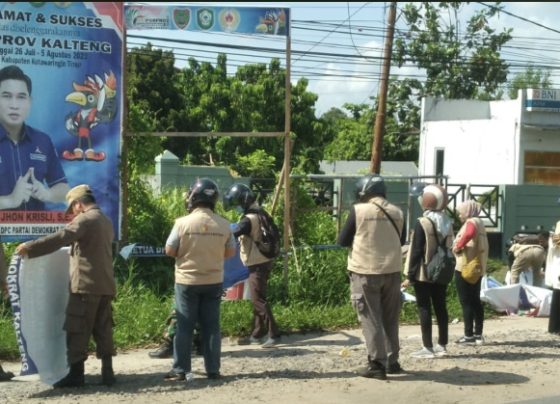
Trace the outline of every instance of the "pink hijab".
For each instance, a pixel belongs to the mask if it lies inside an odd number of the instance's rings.
[[[466,218],[470,218],[478,216],[481,210],[481,204],[473,200],[468,200],[459,204],[456,208],[457,212],[461,214],[462,216]]]

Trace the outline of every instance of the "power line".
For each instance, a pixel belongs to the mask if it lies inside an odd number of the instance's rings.
[[[319,41],[306,52],[309,52],[317,46],[333,32],[337,30],[338,28],[342,26],[347,19],[343,21],[322,39]],[[362,9],[367,5],[370,3],[365,3],[353,13],[352,16],[359,12]],[[299,61],[306,53],[303,53],[299,58],[292,62],[292,66],[293,65]]]
[[[312,42],[312,47],[306,51],[293,50],[293,54],[300,54],[299,61],[320,63],[313,66],[301,66],[294,74],[301,77],[307,76],[312,80],[319,80],[323,78],[332,78],[345,77],[355,79],[357,75],[366,80],[377,80],[379,76],[343,69],[330,70],[330,73],[315,70],[318,66],[328,63],[334,63],[358,65],[367,65],[373,62],[379,65],[384,58],[363,55],[354,42],[353,35],[371,38],[379,38],[384,30],[378,27],[352,24],[351,17],[367,5],[367,3],[347,18],[349,32],[335,32],[345,23],[332,24],[323,20],[292,20],[292,29],[322,32],[328,33],[317,42]],[[525,41],[533,37],[512,36],[512,45],[517,42],[518,46],[510,45],[504,45],[500,53],[503,60],[508,66],[510,72],[520,69],[526,68],[530,65],[536,68],[551,69],[558,69],[557,59],[536,54],[530,58],[531,63],[527,64],[527,55],[540,51],[560,52],[559,48],[544,44],[537,48],[532,44],[524,46]],[[191,48],[184,48],[185,44],[206,47],[216,47],[239,50],[235,55],[248,58],[266,58],[285,53],[283,48],[270,48],[255,46],[234,46],[227,44],[215,44],[199,41],[174,41],[183,45],[182,52],[218,54],[214,51]],[[350,36],[353,45],[344,45],[340,43],[326,43],[325,38],[334,34]],[[331,48],[345,49],[357,51],[360,55],[331,52],[309,52],[320,45]],[[141,39],[153,41],[173,42],[166,38],[136,36]],[[227,63],[238,62],[234,67],[238,67],[247,62],[241,59],[233,59],[229,58]],[[425,77],[425,74],[401,74],[395,77]],[[277,38],[252,36],[251,39],[270,41]],[[470,63],[467,56],[462,56],[458,64],[465,65]],[[545,41],[550,43],[557,42],[557,40],[545,38],[539,38],[541,44]],[[309,44],[311,41],[299,40],[291,40],[296,44]],[[421,71],[415,64],[405,62],[404,67],[413,67]],[[176,58],[180,60],[188,60],[189,54],[180,54],[188,59]],[[176,45],[168,48],[177,51]],[[314,27],[328,27],[332,29],[323,29]],[[349,14],[349,5],[346,3],[346,9]],[[364,46],[363,50],[372,50]],[[357,28],[362,32],[354,32]],[[166,47],[162,45],[155,45],[159,47]],[[240,52],[249,52],[246,55]],[[555,72],[550,76],[556,76]],[[545,27],[541,24],[534,24]],[[524,53],[515,52],[516,50]],[[196,56],[200,58],[205,56]]]
[[[477,2],[477,3],[487,7],[518,19],[529,23],[551,31],[556,33],[560,33],[560,31],[544,25],[526,18],[507,11],[506,10],[496,6],[491,5],[481,2]]]

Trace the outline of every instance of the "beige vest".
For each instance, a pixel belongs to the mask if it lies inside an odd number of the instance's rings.
[[[467,223],[470,222],[476,226],[476,236],[466,244],[462,252],[458,254],[455,254],[457,260],[456,269],[459,273],[466,264],[465,255],[466,253],[466,259],[471,260],[478,255],[484,275],[486,272],[489,247],[487,235],[484,225],[481,219],[477,217],[467,219],[457,234],[456,240],[459,240],[462,236],[466,229]]]
[[[435,253],[437,246],[437,240],[434,231],[434,227],[428,218],[422,216],[419,220],[425,234],[426,241],[424,258],[419,270],[415,277],[416,280],[422,282],[429,282],[427,276],[427,264]],[[404,269],[404,274],[408,275],[410,264],[410,260],[412,249],[409,248],[406,259]],[[452,228],[449,233],[445,238],[445,243],[448,248],[452,248],[453,238]],[[411,237],[410,244],[411,246],[413,243],[415,234],[413,233]]]
[[[254,240],[259,240],[261,237],[261,233],[259,221],[257,215],[253,213],[249,213],[245,216],[251,221],[251,231],[249,235],[243,235],[239,237],[240,243],[240,258],[245,266],[251,266],[261,264],[272,260],[261,254]]]
[[[356,232],[354,236],[352,247],[348,255],[348,270],[360,274],[370,275],[375,274],[387,274],[401,271],[402,263],[400,237],[403,225],[403,215],[401,209],[380,197],[375,197],[364,203],[359,203],[354,206],[356,215]],[[399,231],[399,235],[383,211],[370,202],[374,202],[383,207],[393,220]]]
[[[513,253],[514,257],[516,258],[525,251],[537,249],[540,250],[540,253],[544,252],[544,247],[543,247],[539,245],[530,245],[528,244],[524,245],[515,243],[510,247],[509,252]]]
[[[202,285],[222,283],[223,277],[224,257],[226,246],[231,236],[230,223],[225,219],[206,208],[197,208],[188,215],[177,219],[176,224],[180,241],[175,264],[175,283],[189,285]]]

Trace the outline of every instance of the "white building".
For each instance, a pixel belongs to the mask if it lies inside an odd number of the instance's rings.
[[[418,175],[447,175],[450,184],[560,184],[560,90],[520,90],[516,100],[494,101],[448,100],[426,97],[422,103]]]
[[[370,171],[371,161],[349,160],[328,161],[324,160],[319,162],[321,163],[319,169],[326,175],[337,176],[361,176],[369,173]],[[380,170],[380,175],[387,177],[416,177],[418,174],[418,169],[413,161],[381,161]]]

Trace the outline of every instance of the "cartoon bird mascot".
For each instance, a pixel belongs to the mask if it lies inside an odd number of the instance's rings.
[[[115,76],[111,71],[109,75],[104,74],[105,81],[97,74],[92,77],[88,75],[83,85],[73,82],[74,92],[67,95],[65,100],[80,105],[79,110],[69,113],[65,118],[65,123],[67,131],[72,135],[78,137],[77,147],[72,151],[63,151],[62,158],[69,161],[84,160],[98,162],[103,161],[107,155],[102,151],[96,152],[93,148],[91,139],[92,129],[100,124],[107,123],[113,120],[116,114],[117,105],[116,98],[117,81]],[[84,153],[83,145],[84,141],[87,142],[87,148]]]

